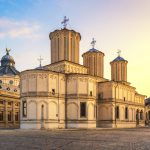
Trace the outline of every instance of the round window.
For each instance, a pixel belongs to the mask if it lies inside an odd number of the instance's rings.
[[[8,86],[7,90],[10,91],[10,88]]]
[[[13,81],[11,80],[8,82],[11,84],[13,84]]]
[[[17,92],[17,89],[14,89],[14,92]]]

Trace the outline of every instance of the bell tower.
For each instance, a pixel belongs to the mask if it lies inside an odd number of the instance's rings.
[[[63,22],[62,20],[63,27],[64,25],[63,29],[59,30],[56,30],[50,33],[49,36],[51,43],[51,63],[59,62],[60,61],[65,60],[80,64],[79,63],[79,45],[81,38],[81,37],[80,33],[76,32],[77,31],[67,29],[66,27],[69,20],[69,19],[65,18],[67,17],[65,15]]]
[[[127,82],[127,63],[129,62],[120,56],[121,51],[119,50],[118,50],[117,54],[118,52],[118,57],[116,58],[111,62],[110,61],[111,69],[111,80],[116,81]]]
[[[91,43],[92,47],[92,48],[82,55],[83,59],[83,65],[88,68],[88,74],[95,76],[98,76],[103,78],[104,74],[104,53],[96,49],[95,50],[95,46],[96,40],[95,42],[94,37]]]

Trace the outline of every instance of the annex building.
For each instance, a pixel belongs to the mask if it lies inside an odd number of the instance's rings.
[[[136,127],[137,125],[144,126],[145,122],[145,101],[144,103],[145,96],[138,93],[134,87],[127,81],[127,67],[128,61],[121,57],[119,52],[118,57],[110,62],[111,68],[111,80],[105,79],[104,74],[104,52],[95,49],[95,40],[92,41],[92,48],[83,54],[83,65],[79,64],[79,53],[81,36],[80,33],[66,28],[67,19],[65,18],[63,22],[64,24],[64,28],[55,30],[49,34],[51,50],[51,64],[33,69],[24,71],[20,73],[21,113],[21,121],[20,127],[23,129],[60,128],[79,128],[116,127],[118,128],[123,127]]]
[[[15,62],[12,56],[10,56],[9,52],[11,51],[6,48],[6,55],[3,56],[1,60],[0,73],[0,128],[19,128],[20,124],[20,90],[19,86],[20,82],[19,72],[16,70],[15,66]]]

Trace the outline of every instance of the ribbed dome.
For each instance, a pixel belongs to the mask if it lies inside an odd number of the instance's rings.
[[[9,51],[6,47],[6,53],[7,51],[6,55],[3,56],[1,60],[1,66],[14,66],[15,64],[15,62],[12,56],[9,55]]]

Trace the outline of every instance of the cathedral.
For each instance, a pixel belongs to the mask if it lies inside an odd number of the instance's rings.
[[[68,19],[65,17],[63,22],[64,26],[62,29],[58,29],[50,33],[49,35],[51,51],[51,64],[44,66],[40,66],[34,69],[26,70],[20,73],[20,94],[21,99],[20,114],[20,125],[21,129],[43,129],[60,128],[95,128],[102,127],[119,128],[128,127],[145,126],[145,95],[139,94],[136,90],[127,80],[127,67],[128,61],[121,57],[119,51],[117,57],[110,62],[111,68],[111,80],[104,78],[104,53],[95,48],[95,40],[91,41],[92,48],[82,54],[83,60],[83,66],[79,62],[79,53],[81,36],[79,32],[66,28]]]

